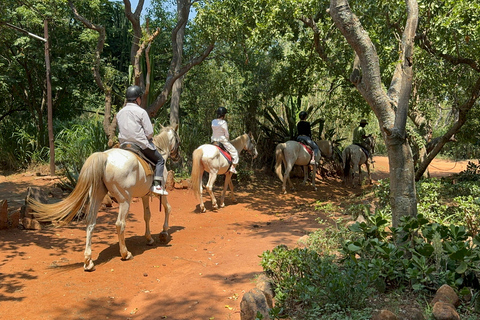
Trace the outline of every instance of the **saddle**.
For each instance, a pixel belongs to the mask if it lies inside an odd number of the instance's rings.
[[[354,145],[356,145],[363,151],[367,158],[367,159],[371,159],[370,154],[370,152],[363,146],[359,144],[355,143]]]
[[[219,149],[220,152],[225,158],[230,165],[232,164],[232,157],[223,144],[223,143],[215,141],[211,143]]]
[[[132,152],[137,158],[137,159],[142,166],[144,170],[147,177],[153,175],[156,164],[147,158],[145,156],[142,152],[140,147],[134,143],[127,142],[123,142],[118,148],[123,149]]]
[[[297,139],[297,143],[298,141],[305,149],[310,155],[311,156],[311,160],[314,159],[314,154],[313,150],[306,142],[301,139]]]

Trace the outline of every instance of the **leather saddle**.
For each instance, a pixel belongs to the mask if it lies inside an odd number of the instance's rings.
[[[157,165],[147,158],[145,156],[142,152],[140,147],[134,143],[128,142],[123,142],[118,148],[123,149],[131,152],[134,153],[140,163],[144,169],[146,176],[150,176],[154,174],[154,168]]]

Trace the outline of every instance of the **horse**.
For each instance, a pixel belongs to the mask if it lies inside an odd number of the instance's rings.
[[[209,172],[209,177],[207,185],[205,186],[211,198],[213,210],[217,210],[219,206],[213,192],[213,186],[218,175],[225,174],[225,180],[220,202],[220,208],[225,207],[224,200],[228,185],[230,188],[230,196],[235,203],[234,188],[231,180],[232,174],[229,170],[230,164],[220,152],[217,147],[212,144],[203,144],[193,151],[193,160],[191,176],[193,190],[196,198],[200,200],[200,210],[203,214],[206,210],[202,196],[203,189],[202,184],[202,179],[204,171]],[[239,153],[243,150],[245,150],[252,155],[254,160],[257,156],[256,143],[251,133],[247,133],[240,136],[230,141]]]
[[[276,148],[275,153],[276,162],[275,167],[275,171],[277,175],[282,182],[282,192],[286,195],[286,185],[287,179],[293,192],[295,189],[290,179],[290,173],[294,165],[298,165],[303,166],[304,174],[304,178],[302,185],[306,185],[308,174],[308,165],[310,164],[311,156],[305,147],[300,143],[296,141],[291,140],[284,143],[279,143]],[[315,163],[312,176],[312,185],[315,191],[317,190],[315,183],[317,168],[317,164],[319,163],[321,156],[319,151],[319,155],[315,155]],[[282,176],[282,164],[284,165],[285,171]]]
[[[91,248],[92,236],[96,222],[97,214],[103,199],[108,192],[119,202],[119,211],[116,223],[116,227],[122,260],[132,259],[133,255],[129,252],[125,244],[125,236],[126,218],[128,214],[132,198],[141,197],[143,203],[145,224],[146,228],[145,235],[148,245],[152,245],[154,241],[150,232],[150,221],[151,213],[149,207],[150,188],[153,182],[153,171],[144,160],[140,160],[136,154],[130,151],[119,148],[114,148],[101,152],[95,152],[87,158],[80,172],[76,186],[67,198],[57,203],[51,204],[43,204],[32,199],[29,200],[29,205],[33,209],[35,217],[40,221],[56,221],[63,225],[67,225],[88,202],[88,207],[85,218],[87,223],[86,232],[86,245],[84,253],[84,271],[94,271]],[[153,137],[153,142],[165,159],[168,155],[174,162],[180,159],[178,149],[180,141],[177,131],[179,125],[162,127],[159,134]],[[168,229],[168,222],[171,208],[166,196],[161,196],[161,202],[165,210],[165,219],[160,237],[160,241],[168,242],[169,238]],[[164,182],[167,177],[167,171],[165,167],[164,174]]]
[[[363,164],[365,164],[367,170],[368,178],[370,184],[372,183],[369,164],[368,159],[365,153],[359,145],[352,144],[347,146],[342,153],[344,173],[344,180],[346,184],[351,183],[354,187],[354,176],[358,167],[359,182],[360,186],[362,184],[361,173],[362,175],[361,166]],[[364,139],[365,145],[370,155],[373,155],[375,148],[375,136],[369,135]]]

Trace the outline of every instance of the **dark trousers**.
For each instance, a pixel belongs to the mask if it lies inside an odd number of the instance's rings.
[[[146,149],[142,149],[142,153],[150,160],[154,163],[156,163],[154,180],[159,181],[160,179],[163,183],[164,181],[164,169],[165,161],[160,153],[156,149],[154,150],[147,148]]]

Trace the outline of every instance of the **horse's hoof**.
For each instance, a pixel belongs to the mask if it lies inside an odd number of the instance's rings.
[[[95,268],[94,264],[92,260],[89,260],[88,263],[84,264],[84,271],[89,272],[91,272],[95,270]]]
[[[201,209],[201,213],[205,213],[206,212],[206,208],[202,208],[204,209]]]
[[[170,236],[167,231],[166,233],[165,231],[159,234],[159,239],[161,243],[168,243],[170,240]]]
[[[149,239],[147,239],[147,245],[149,246],[153,245],[155,241],[154,240],[152,237]]]
[[[223,204],[220,205],[220,208],[224,208],[225,206],[224,202]]]
[[[313,191],[317,191],[317,187],[312,188],[315,190]]]
[[[214,209],[212,210],[218,210],[218,205],[214,205],[212,208]]]
[[[132,256],[131,252],[127,251],[127,255],[126,253],[125,257],[122,257],[122,260],[129,260],[133,259],[133,254]]]

